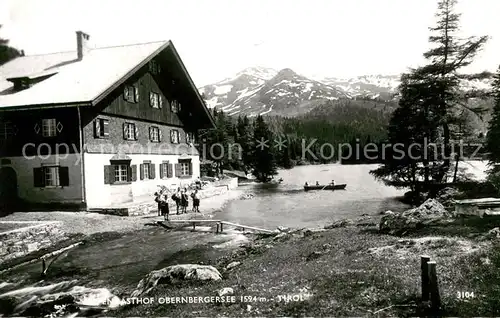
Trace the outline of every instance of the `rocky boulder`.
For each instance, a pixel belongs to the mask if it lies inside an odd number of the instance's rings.
[[[410,230],[419,228],[428,225],[439,223],[442,221],[448,221],[453,216],[452,213],[447,211],[441,203],[434,199],[429,199],[416,208],[410,209],[401,213],[395,213],[387,214],[383,216],[379,225],[379,230],[383,233],[399,235],[404,233]]]
[[[159,282],[174,283],[187,280],[196,281],[219,281],[223,279],[220,273],[216,268],[207,265],[187,264],[182,264],[180,265],[175,265],[151,272],[143,279],[139,283],[136,289],[132,294],[132,297],[137,297],[149,293]]]
[[[486,240],[500,240],[500,228],[498,227],[497,227],[490,230],[484,235],[483,234],[483,239]]]

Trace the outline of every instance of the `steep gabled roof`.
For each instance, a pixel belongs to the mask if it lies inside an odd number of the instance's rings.
[[[77,51],[19,57],[5,64],[0,66],[0,110],[9,108],[24,109],[47,106],[95,105],[134,73],[162,51],[169,47],[184,76],[191,87],[193,93],[204,109],[213,126],[214,121],[171,41],[154,42],[92,49],[79,61]],[[36,78],[43,76],[50,77],[27,89],[15,92],[13,83],[16,79],[27,78]]]
[[[94,49],[85,55],[83,59],[78,60],[76,51],[41,55],[19,57],[5,64],[0,67],[1,80],[0,85],[0,107],[9,107],[52,104],[80,104],[91,103],[116,82],[124,77],[140,63],[155,55],[168,45],[168,41],[150,43],[102,48]],[[29,77],[55,69],[57,74],[25,90],[17,92],[12,92],[12,83],[6,80],[18,77]]]

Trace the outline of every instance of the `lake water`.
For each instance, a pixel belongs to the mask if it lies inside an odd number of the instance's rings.
[[[279,185],[273,186],[258,184],[244,185],[240,187],[256,195],[253,199],[230,201],[222,211],[216,214],[216,218],[245,225],[254,226],[269,229],[274,229],[278,226],[295,227],[313,227],[322,226],[335,220],[360,216],[364,214],[376,214],[386,210],[401,211],[409,207],[396,200],[406,192],[389,187],[374,179],[369,172],[377,167],[377,165],[349,165],[331,164],[329,165],[299,166],[289,170],[281,170],[275,179],[283,178],[283,182]],[[317,180],[321,184],[328,184],[332,179],[338,184],[348,184],[345,190],[304,191],[303,186],[306,181],[310,184],[315,184]]]

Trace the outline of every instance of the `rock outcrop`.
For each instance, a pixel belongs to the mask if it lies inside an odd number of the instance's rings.
[[[175,265],[151,272],[143,279],[139,283],[136,289],[132,294],[132,297],[137,297],[149,293],[158,283],[160,281],[172,284],[181,281],[189,280],[196,281],[219,281],[223,279],[219,271],[214,267],[206,265],[190,264],[182,264],[180,265]]]
[[[427,225],[438,224],[443,221],[448,221],[453,215],[452,213],[447,211],[441,203],[434,199],[429,199],[418,207],[399,213],[390,213],[383,216],[379,225],[379,230],[383,233],[399,235],[414,229],[416,229]]]

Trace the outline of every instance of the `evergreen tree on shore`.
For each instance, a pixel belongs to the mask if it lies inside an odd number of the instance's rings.
[[[454,155],[452,151],[453,126],[459,122],[457,109],[466,108],[479,114],[480,109],[470,109],[467,105],[467,96],[462,95],[459,86],[461,76],[457,72],[462,68],[470,64],[476,54],[485,44],[487,37],[469,38],[462,41],[458,36],[460,15],[453,12],[457,0],[440,0],[438,4],[437,25],[429,29],[432,33],[428,41],[435,46],[423,55],[430,62],[426,65],[415,69],[410,73],[402,77],[401,100],[399,104],[400,110],[395,112],[388,128],[388,134],[405,147],[404,151],[405,157],[398,159],[387,157],[383,166],[371,172],[375,177],[390,182],[398,181],[400,185],[406,183],[413,191],[426,192],[430,183],[440,183],[447,182],[447,178]],[[416,148],[425,156],[418,160],[410,158],[409,148],[411,143],[416,143],[421,147],[411,147],[414,152]],[[442,151],[434,151],[435,147],[433,143],[437,143]]]
[[[488,180],[500,191],[500,167],[496,165],[500,163],[500,65],[497,72],[495,75],[494,80],[492,86],[492,91],[495,101],[493,110],[492,117],[489,123],[489,130],[486,139],[486,150],[488,153],[488,157],[490,168],[488,172]]]
[[[274,175],[277,175],[277,165],[273,145],[273,136],[263,118],[259,115],[255,121],[254,126],[254,137],[256,141],[255,146],[253,160],[253,174],[260,182],[267,182],[271,180]]]
[[[241,117],[239,115],[237,122],[238,139],[237,141],[241,147],[242,153],[242,163],[243,169],[247,174],[247,170],[251,168],[252,164],[252,159],[254,147],[253,146],[253,133],[251,128],[250,122],[247,116]]]

